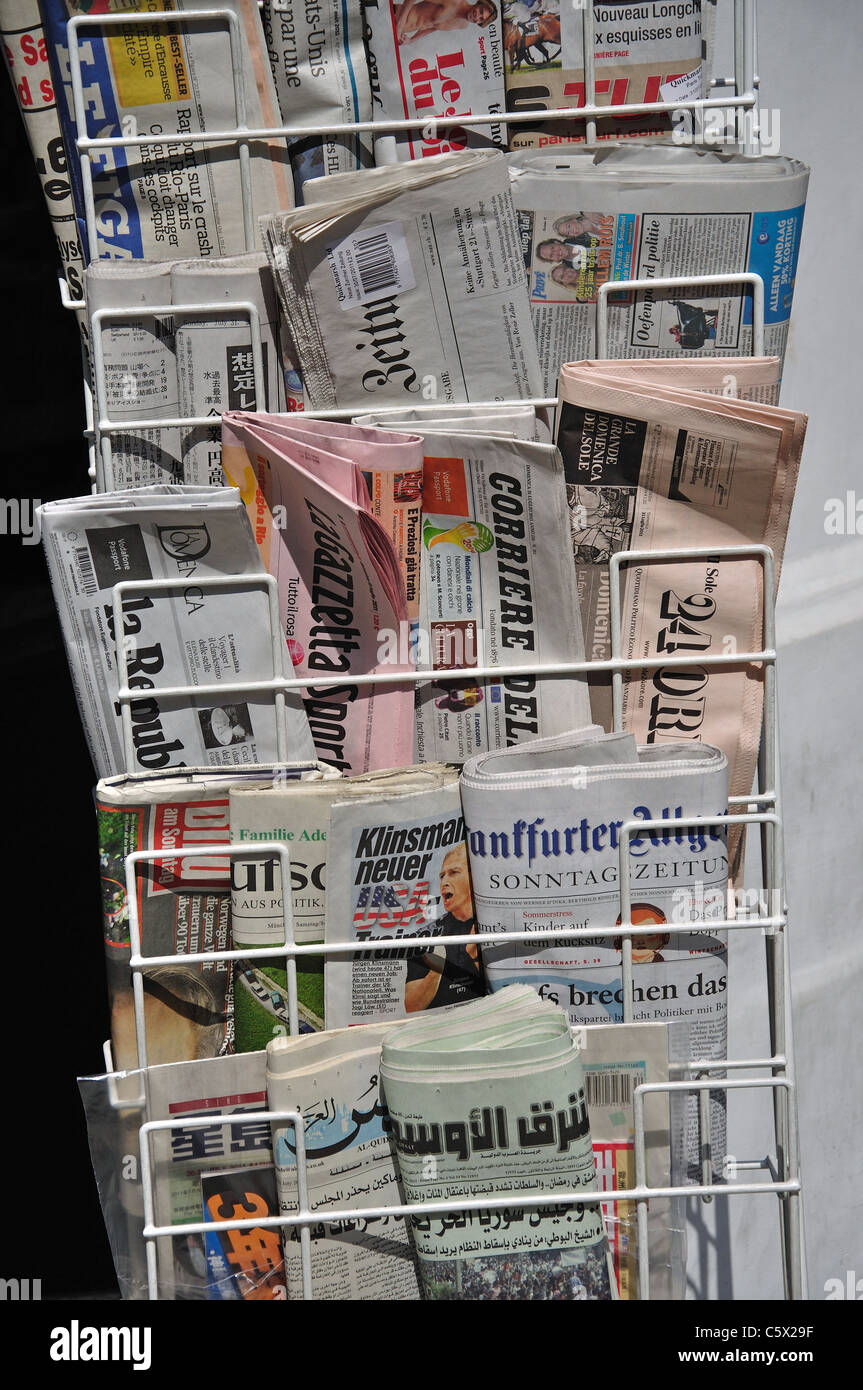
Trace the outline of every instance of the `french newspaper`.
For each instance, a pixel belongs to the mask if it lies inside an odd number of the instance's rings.
[[[525,400],[540,395],[540,375],[506,159],[498,152],[478,150],[342,175],[307,184],[305,208],[261,218],[264,239],[296,346],[308,408],[322,410],[349,409],[356,412],[428,402]]]
[[[267,1046],[267,1093],[271,1110],[297,1110],[303,1114],[309,1208],[313,1211],[350,1210],[351,1216],[332,1223],[318,1222],[310,1227],[312,1297],[318,1300],[417,1300],[422,1298],[414,1250],[403,1217],[395,1215],[364,1216],[364,1210],[400,1203],[399,1175],[386,1107],[382,1101],[379,1079],[382,1038],[393,1032],[393,1022],[328,1032],[313,1038],[279,1038]],[[273,1124],[273,1141],[280,1212],[285,1215],[298,1210],[296,1138],[292,1126]],[[288,1298],[302,1298],[299,1227],[284,1228],[284,1249]]]
[[[762,573],[758,561],[709,555],[709,547],[757,543],[773,548],[778,578],[806,427],[805,415],[768,405],[668,384],[658,368],[642,380],[634,365],[571,363],[562,368],[557,441],[563,455],[586,647],[592,660],[610,656],[609,559],[617,550],[704,547],[708,553],[701,560],[630,564],[624,569],[622,654],[625,659],[648,654],[691,655],[695,664],[678,670],[659,665],[624,674],[624,723],[640,743],[670,748],[698,737],[721,747],[728,757],[730,795],[749,795],[754,777],[760,733],[763,686],[762,668],[734,664],[717,668],[697,664],[698,656],[760,650],[763,639]],[[607,680],[591,678],[593,718],[607,724],[611,696]],[[735,359],[725,359],[729,373],[736,373]]]
[[[197,582],[212,577],[265,575],[238,490],[157,485],[47,503],[39,509],[42,538],[72,677],[87,740],[99,776],[186,766],[214,768],[277,762],[280,755],[276,730],[283,727],[290,758],[315,758],[308,720],[296,695],[286,695],[280,712],[273,690],[175,699],[159,697],[159,687],[229,685],[272,680],[285,672],[274,667],[268,590],[262,585],[208,589]],[[128,687],[142,693],[129,704],[134,766],[126,768],[122,732],[118,646],[123,653]],[[172,580],[171,588],[130,591],[122,600],[123,632],[116,634],[112,590],[119,581]]]
[[[564,736],[477,757],[462,769],[461,786],[483,964],[492,990],[517,982],[530,983],[542,997],[566,1009],[571,1025],[623,1020],[622,939],[613,930],[620,923],[619,830],[629,820],[668,822],[668,829],[632,835],[629,846],[631,921],[644,932],[633,938],[633,1021],[669,1022],[671,1060],[726,1057],[727,942],[721,931],[667,932],[667,923],[697,923],[726,919],[728,871],[727,838],[724,827],[674,825],[674,821],[727,813],[728,763],[722,751],[692,740],[682,746],[638,747],[630,734],[605,734],[596,725]],[[696,1100],[689,1098],[676,1126],[676,1163],[699,1173]],[[542,930],[569,926],[596,929],[596,937],[543,940]],[[495,931],[534,930],[538,943],[493,944]],[[724,1129],[720,1100],[712,1099],[717,1147]]]
[[[523,151],[511,157],[512,189],[546,394],[554,394],[561,363],[596,355],[597,292],[608,281],[754,272],[764,280],[765,352],[784,359],[808,181],[808,169],[798,161],[775,155],[752,159],[705,149],[653,145],[588,151]],[[744,288],[681,285],[676,288],[611,295],[607,312],[609,357],[668,357],[680,355],[743,356],[753,349],[752,297]]]
[[[401,133],[383,132],[375,138],[375,159],[380,164],[457,152],[473,146],[506,148],[506,126],[492,120],[488,125],[458,126],[458,117],[487,112],[492,116],[504,109],[504,53],[500,6],[493,0],[443,5],[430,0],[362,0],[367,29],[368,60],[375,120],[426,118],[422,129]]]
[[[228,480],[240,486],[262,559],[278,582],[281,622],[296,678],[309,676],[303,702],[319,759],[348,774],[410,763],[413,743],[413,688],[401,684],[355,685],[351,676],[398,671],[398,664],[381,661],[377,636],[381,629],[398,631],[407,620],[406,592],[398,557],[389,534],[373,515],[362,471],[349,455],[327,451],[310,430],[294,428],[293,418],[227,412],[223,417],[223,467]],[[314,684],[317,675],[344,677],[334,685]]]
[[[130,25],[87,29],[78,42],[85,102],[86,130],[77,131],[72,100],[66,21],[93,10],[82,0],[43,0],[43,17],[54,83],[60,101],[60,118],[67,149],[74,152],[76,137],[165,136],[163,143],[95,152],[92,160],[97,244],[87,248],[89,259],[164,259],[228,255],[246,250],[237,144],[191,143],[188,134],[236,127],[237,120],[228,25],[224,19],[174,28],[168,23],[135,27],[133,14],[202,9],[197,0],[109,0],[102,12],[130,14]],[[240,37],[239,70],[242,75],[248,128],[273,127],[279,124],[278,109],[258,9],[252,0],[225,0],[221,7],[237,16]],[[293,198],[285,141],[249,142],[253,215],[293,206]],[[81,174],[75,167],[72,180],[82,235],[86,239]]]
[[[380,1074],[407,1201],[418,1202],[488,1196],[508,1204],[484,1209],[456,1209],[411,1217],[425,1297],[432,1300],[612,1300],[618,1295],[599,1204],[555,1201],[555,1194],[596,1192],[596,1177],[582,1063],[563,1010],[542,1001],[529,988],[514,986],[498,995],[394,1030],[384,1038]],[[549,1194],[543,1205],[524,1206],[519,1199],[528,1194]]]
[[[593,7],[595,84],[595,104],[603,107],[709,97],[715,0],[585,0]],[[514,112],[584,107],[587,103],[584,54],[584,3],[570,4],[562,0],[502,0],[507,110]],[[539,122],[510,127],[510,148],[555,148],[585,141],[585,122]],[[658,112],[600,119],[596,138],[610,140],[659,137],[671,132],[669,117]]]

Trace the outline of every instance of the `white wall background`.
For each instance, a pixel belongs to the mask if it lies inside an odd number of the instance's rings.
[[[863,1278],[863,1193],[859,1173],[863,1141],[863,1087],[858,1051],[863,993],[863,952],[858,945],[861,843],[860,699],[851,682],[863,674],[863,534],[827,534],[824,511],[830,498],[863,497],[859,411],[863,389],[861,374],[859,270],[863,222],[863,185],[859,114],[863,17],[862,0],[758,0],[758,36],[761,106],[780,121],[781,152],[808,163],[811,173],[781,404],[809,413],[809,425],[780,588],[778,622],[782,773],[786,841],[794,1033],[798,1075],[810,1299],[824,1299],[827,1279]],[[739,1197],[695,1213],[703,1238],[690,1244],[689,1297],[774,1299],[782,1297],[776,1199]],[[764,1005],[763,943],[759,934],[740,931],[732,935],[730,1056],[765,1056]],[[761,1157],[770,1149],[768,1108],[747,1102],[730,1111],[728,1150],[739,1158]]]

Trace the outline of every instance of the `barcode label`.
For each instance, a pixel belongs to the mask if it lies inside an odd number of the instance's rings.
[[[381,297],[414,288],[415,282],[406,239],[400,222],[393,222],[357,230],[342,241],[332,243],[326,247],[340,308],[347,310]]]
[[[85,594],[90,595],[94,594],[98,591],[98,587],[89,550],[85,547],[76,547],[75,551],[81,583]]]
[[[585,1075],[586,1087],[586,1095],[588,1106],[606,1107],[631,1106],[635,1087],[644,1079],[640,1072],[613,1071],[605,1070],[599,1071],[587,1070]]]

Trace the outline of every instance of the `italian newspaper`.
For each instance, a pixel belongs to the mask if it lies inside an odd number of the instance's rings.
[[[281,621],[296,677],[310,676],[303,698],[318,758],[343,772],[361,772],[411,761],[413,690],[401,684],[354,685],[350,676],[373,674],[382,667],[377,636],[380,629],[396,630],[408,619],[405,587],[392,539],[373,515],[362,471],[349,456],[328,452],[308,430],[294,430],[291,419],[228,412],[223,418],[223,466],[227,479],[240,485],[263,560],[278,580]],[[314,685],[316,674],[345,677],[333,685]],[[398,665],[388,664],[387,671],[398,673]]]
[[[598,288],[608,281],[753,272],[764,281],[765,351],[784,358],[808,180],[807,166],[789,158],[765,156],[756,160],[706,149],[654,145],[589,151],[524,152],[511,156],[511,177],[534,325],[547,394],[554,394],[561,363],[595,355]],[[607,307],[608,357],[638,358],[686,355],[741,356],[753,351],[752,295],[742,287],[681,286],[611,295]]]
[[[632,922],[640,932],[633,939],[633,1021],[668,1021],[671,1059],[726,1056],[727,936],[699,924],[726,917],[728,865],[725,827],[679,824],[687,818],[726,814],[729,766],[722,751],[692,740],[684,746],[639,747],[630,734],[606,734],[594,726],[565,736],[478,757],[463,767],[461,785],[474,893],[485,975],[492,990],[522,981],[565,1010],[573,1026],[623,1019],[622,938],[613,932],[620,923],[620,827],[627,821],[668,821],[668,828],[632,834],[628,851]],[[677,1170],[700,1173],[696,1097],[687,1098],[674,1125]],[[494,933],[509,929],[536,932],[536,943],[494,944]],[[724,1119],[718,1092],[712,1098],[715,1151],[723,1154]],[[590,937],[543,939],[543,930],[570,927],[597,931]],[[691,931],[668,933],[668,924],[694,924]]]
[[[281,709],[274,690],[183,697],[160,697],[159,686],[209,687],[267,681],[283,676],[281,650],[271,642],[269,590],[255,584],[212,589],[199,586],[203,578],[265,575],[238,490],[229,488],[205,489],[157,484],[151,487],[47,503],[39,509],[42,538],[78,704],[97,774],[103,777],[123,771],[159,772],[176,766],[211,767],[274,763],[281,755],[276,731],[283,729],[289,757],[315,758],[307,718],[296,695],[284,695]],[[134,767],[124,767],[118,648],[123,654],[128,688],[141,693],[128,704]],[[171,580],[170,587],[132,590],[122,599],[123,631],[117,634],[111,593],[117,582]]]
[[[555,1200],[555,1194],[588,1194],[597,1191],[583,1068],[563,1010],[540,1000],[530,988],[515,986],[498,995],[397,1029],[384,1038],[380,1072],[405,1194],[411,1203],[487,1196],[507,1203],[484,1209],[454,1209],[410,1217],[426,1299],[434,1300],[610,1300],[618,1295],[599,1204]],[[527,1206],[520,1199],[529,1194],[548,1194],[543,1204]]]
[[[505,156],[493,151],[468,151],[462,154],[433,156],[417,162],[335,176],[308,185],[306,207],[260,219],[286,317],[291,325],[309,408],[365,410],[418,403],[526,399],[539,395],[540,375]]]
[[[563,454],[586,646],[593,660],[610,655],[608,560],[617,550],[704,547],[752,543],[770,545],[780,569],[806,425],[802,413],[662,383],[666,373],[657,370],[641,381],[634,363],[617,376],[617,364],[573,363],[563,366],[557,440]],[[763,638],[762,576],[759,561],[708,555],[700,560],[631,564],[624,569],[622,654],[626,659],[652,653],[694,656],[760,650]],[[640,743],[668,747],[700,737],[719,746],[728,754],[730,794],[748,796],[755,772],[761,720],[763,673],[750,665],[700,666],[682,668],[650,667],[624,675],[624,722]],[[590,681],[593,718],[606,724],[611,695],[603,679]]]

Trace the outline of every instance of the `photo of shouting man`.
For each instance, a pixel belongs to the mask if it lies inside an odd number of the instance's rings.
[[[409,1013],[465,1001],[486,994],[479,954],[466,844],[462,842],[450,849],[443,860],[440,873],[441,902],[446,911],[435,923],[435,929],[442,935],[462,935],[472,939],[462,944],[429,948],[407,962],[407,976],[405,988],[405,1009]]]

